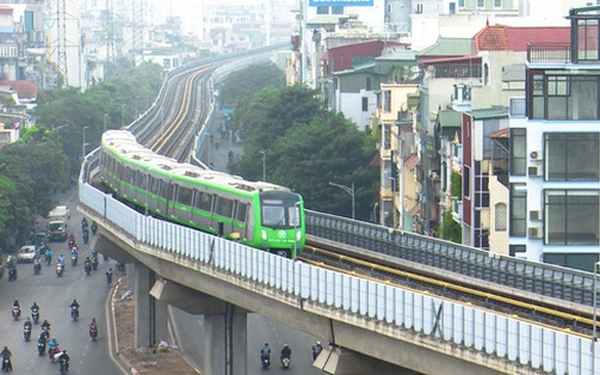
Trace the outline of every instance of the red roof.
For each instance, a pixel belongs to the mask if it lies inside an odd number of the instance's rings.
[[[0,86],[7,86],[13,90],[17,92],[20,99],[24,99],[35,100],[37,96],[37,92],[38,88],[35,84],[29,81],[23,80],[7,80],[5,81],[0,81]]]
[[[329,48],[326,54],[327,58],[330,59],[331,68],[333,72],[337,72],[350,69],[352,68],[352,59],[355,57],[378,57],[382,55],[382,51],[387,48],[397,46],[404,46],[404,44],[398,42],[377,40],[371,40],[362,42],[343,45]]]
[[[526,51],[528,43],[536,44],[545,43],[570,43],[570,27],[514,27],[503,25],[495,25],[491,26],[488,24],[473,37],[477,51]]]
[[[5,15],[12,15],[13,13],[13,9],[10,7],[6,5],[0,5],[0,14]]]

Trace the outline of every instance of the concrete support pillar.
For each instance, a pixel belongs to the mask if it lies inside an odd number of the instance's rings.
[[[233,316],[229,320],[227,314],[208,314],[204,316],[204,375],[210,375],[233,374],[247,374],[247,313],[237,313],[234,308]],[[227,347],[228,337],[231,337],[231,366],[228,366],[227,360],[227,355],[228,351]],[[231,372],[225,372],[232,368]],[[232,323],[229,326],[228,321]],[[227,334],[231,331],[231,335]]]
[[[161,339],[168,339],[168,326],[167,328],[168,312],[167,305],[163,302],[157,300],[149,294],[151,288],[154,284],[155,280],[155,274],[145,266],[141,264],[135,264],[134,283],[135,312],[136,316],[135,325],[135,345],[137,348],[144,347],[151,347],[158,343]]]

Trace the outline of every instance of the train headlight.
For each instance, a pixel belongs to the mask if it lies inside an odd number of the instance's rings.
[[[266,230],[263,229],[261,232],[262,241],[263,240],[267,240],[267,234]]]
[[[302,239],[302,235],[301,231],[297,231],[296,234],[296,241],[300,241]]]

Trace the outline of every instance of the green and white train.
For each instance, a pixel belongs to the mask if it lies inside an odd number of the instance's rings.
[[[256,248],[294,258],[301,252],[305,244],[304,207],[302,197],[285,187],[265,182],[253,182],[224,173],[205,169],[189,164],[183,164],[153,152],[138,143],[133,134],[125,130],[111,130],[104,133],[102,137],[99,172],[100,181],[117,197],[157,217],[225,237]]]

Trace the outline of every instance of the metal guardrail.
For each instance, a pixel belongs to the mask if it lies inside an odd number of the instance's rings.
[[[501,255],[439,239],[401,231],[395,231],[390,228],[315,211],[306,211],[306,229],[308,234],[418,263],[436,267],[448,271],[537,294],[592,307],[593,303],[593,273]]]
[[[143,243],[161,252],[174,253],[194,261],[203,263],[225,274],[233,274],[315,303],[338,309],[352,316],[361,316],[370,320],[376,320],[395,329],[385,330],[394,336],[393,330],[407,330],[470,350],[476,350],[520,366],[561,374],[593,374],[593,368],[600,368],[600,363],[593,354],[600,349],[600,344],[577,336],[524,322],[484,310],[372,281],[362,279],[287,259],[198,231],[141,214],[80,180],[79,193],[79,203],[95,213],[109,224],[119,228],[119,232],[139,243]],[[417,247],[422,239],[412,236],[398,236],[391,234],[400,242]],[[379,235],[389,237],[378,228],[361,226],[364,238]],[[337,221],[337,225],[361,229],[349,222]],[[316,215],[311,213],[313,227]],[[343,320],[343,315],[336,315]]]

